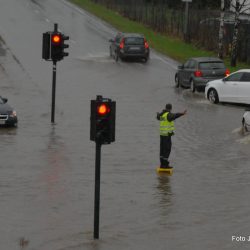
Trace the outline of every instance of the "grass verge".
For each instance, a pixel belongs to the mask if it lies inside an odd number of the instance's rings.
[[[131,32],[142,33],[146,36],[151,48],[152,47],[157,51],[166,55],[180,62],[184,62],[187,58],[199,56],[216,56],[216,53],[209,51],[200,49],[191,44],[184,43],[182,40],[178,39],[162,34],[158,33],[147,27],[137,22],[132,21],[105,7],[101,5],[95,3],[89,0],[68,0],[75,4],[76,4],[87,11],[95,15],[113,26],[120,31],[125,32]],[[236,67],[230,67],[230,58],[225,58],[224,62],[230,70],[230,72],[236,71],[241,68],[249,68],[248,64],[238,62]]]

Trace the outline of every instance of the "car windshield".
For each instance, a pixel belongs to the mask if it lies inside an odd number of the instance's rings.
[[[0,104],[4,104],[4,103],[1,97],[0,98]]]
[[[225,67],[223,62],[202,62],[199,64],[199,68],[202,69],[224,69]]]
[[[143,45],[144,43],[144,38],[140,37],[126,37],[124,43],[125,41],[125,45]]]

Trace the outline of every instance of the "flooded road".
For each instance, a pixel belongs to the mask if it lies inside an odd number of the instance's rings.
[[[213,105],[205,100],[203,94],[192,94],[189,90],[175,89],[173,80],[177,63],[154,52],[147,64],[136,62],[116,62],[109,58],[108,41],[115,34],[115,30],[97,19],[64,1],[54,1],[2,0],[0,11],[0,82],[1,96],[8,98],[8,103],[17,110],[19,121],[17,129],[0,128],[0,150],[1,154],[0,175],[0,248],[6,250],[24,249],[41,250],[135,250],[139,249],[148,250],[214,250],[249,249],[250,242],[241,240],[232,240],[232,236],[247,237],[250,233],[249,193],[250,189],[250,135],[243,136],[239,133],[244,107],[232,105]],[[90,108],[90,100],[101,94],[117,101],[116,142],[102,147],[100,231],[100,240],[93,240],[94,202],[94,174],[95,144],[89,140]],[[173,103],[173,111],[182,111],[187,108],[188,114],[176,121],[176,134],[173,138],[173,147],[170,160],[175,169],[172,177],[157,175],[155,170],[159,163],[159,134],[156,113],[162,110],[167,102]],[[50,123],[52,64],[41,59],[42,41],[42,33],[53,29],[54,22],[57,22],[61,31],[70,37],[69,57],[57,64],[57,79],[55,125]]]

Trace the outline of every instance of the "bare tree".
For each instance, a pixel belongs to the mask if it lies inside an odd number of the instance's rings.
[[[223,42],[224,34],[224,24],[225,8],[225,0],[221,0],[221,4],[220,21],[219,33],[218,50],[218,57],[222,59],[223,59],[224,51],[224,46]]]
[[[238,43],[239,35],[238,37],[239,31],[240,19],[240,15],[243,14],[250,9],[250,5],[248,0],[236,0],[235,3],[231,0],[231,5],[235,12],[234,19],[234,27],[232,43],[231,58],[231,66],[235,67],[236,66]]]

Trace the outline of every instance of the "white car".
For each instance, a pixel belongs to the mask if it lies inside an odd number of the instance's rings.
[[[242,69],[237,71],[222,79],[215,80],[208,82],[205,88],[205,97],[213,103],[226,102],[233,103],[237,103],[250,104],[250,69]]]
[[[250,108],[249,110],[245,110],[247,111],[243,114],[242,123],[242,128],[243,132],[250,132]]]

